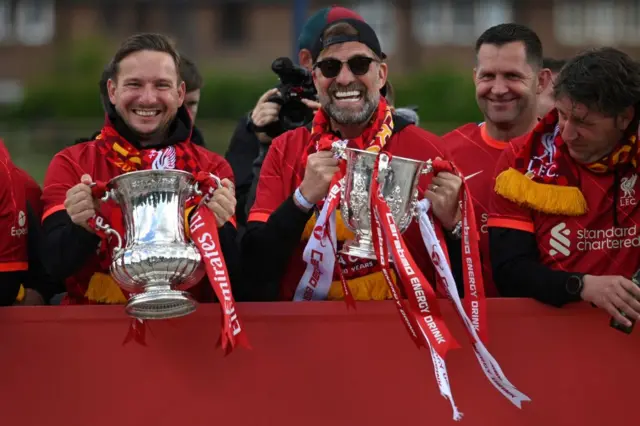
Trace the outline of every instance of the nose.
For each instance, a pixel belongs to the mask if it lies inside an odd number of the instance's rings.
[[[157,97],[157,93],[156,89],[153,85],[149,84],[145,85],[141,93],[139,98],[139,102],[142,104],[154,104],[156,101]]]
[[[505,79],[501,76],[497,76],[493,82],[492,88],[491,89],[491,93],[497,96],[501,96],[507,93],[508,92],[508,88]]]
[[[345,86],[353,82],[355,78],[348,65],[346,64],[342,64],[341,69],[337,77],[336,78],[336,82],[341,85]]]

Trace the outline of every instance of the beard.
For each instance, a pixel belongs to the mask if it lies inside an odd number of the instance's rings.
[[[321,101],[323,109],[327,112],[328,116],[338,124],[343,125],[359,125],[367,122],[372,116],[379,104],[380,92],[369,93],[364,85],[356,84],[351,84],[345,87],[339,87],[334,84],[329,88],[328,93]],[[335,104],[335,94],[338,90],[349,91],[359,91],[363,93],[363,106],[359,109],[353,109],[346,107],[340,107]]]

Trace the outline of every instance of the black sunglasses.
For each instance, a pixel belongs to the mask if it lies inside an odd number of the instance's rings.
[[[365,75],[368,71],[372,62],[377,62],[377,60],[371,57],[358,55],[350,58],[344,62],[334,58],[330,58],[317,62],[314,66],[314,68],[319,68],[322,74],[326,78],[334,78],[338,76],[342,68],[343,64],[347,64],[350,70],[354,75],[359,76]]]

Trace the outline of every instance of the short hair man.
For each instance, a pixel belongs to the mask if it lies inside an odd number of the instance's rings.
[[[536,33],[524,25],[510,23],[497,25],[486,30],[476,41],[476,65],[473,71],[477,103],[484,116],[484,122],[466,124],[454,130],[443,137],[452,160],[467,179],[481,233],[480,242],[486,296],[497,296],[497,290],[493,283],[489,249],[489,238],[487,224],[495,164],[509,141],[528,133],[537,123],[536,107],[538,95],[549,85],[549,71],[542,67],[542,44]]]
[[[555,101],[553,97],[553,84],[548,84],[541,94],[538,97],[538,116],[543,117],[554,107]],[[551,83],[552,83],[566,62],[567,61],[563,59],[543,58],[543,68],[548,69],[551,73]]]
[[[193,173],[204,171],[215,174],[223,180],[224,187],[218,189],[206,206],[214,213],[219,231],[222,248],[232,281],[238,276],[236,265],[239,259],[234,242],[236,232],[232,222],[235,205],[232,181],[233,175],[229,166],[221,156],[193,144],[189,139],[192,127],[192,121],[184,105],[185,85],[179,74],[180,57],[170,40],[160,34],[139,34],[126,39],[113,57],[113,73],[107,83],[109,102],[105,124],[96,140],[69,147],[56,154],[48,168],[43,191],[44,213],[43,225],[44,245],[49,256],[44,260],[51,274],[67,281],[68,303],[123,303],[127,299],[107,274],[111,250],[107,241],[101,241],[90,224],[90,220],[97,212],[108,219],[114,228],[122,230],[122,220],[118,215],[118,207],[110,202],[97,205],[92,196],[91,184],[94,180],[105,182],[128,171],[152,169],[178,169]],[[195,298],[206,302],[206,289],[201,285],[193,288]]]
[[[594,303],[625,325],[629,321],[621,316],[620,310],[631,319],[640,319],[640,289],[629,280],[640,267],[640,247],[638,233],[640,210],[638,202],[638,126],[640,98],[640,65],[626,54],[612,48],[600,48],[587,51],[569,60],[557,77],[554,89],[555,109],[541,120],[528,138],[507,148],[498,162],[496,183],[489,222],[494,279],[504,296],[532,297],[549,304],[560,306],[569,302],[583,300]]]
[[[424,160],[443,156],[440,138],[394,115],[380,91],[387,79],[388,69],[375,32],[363,20],[343,19],[331,23],[320,33],[312,51],[314,66],[314,79],[321,106],[314,119],[311,131],[305,127],[287,132],[275,139],[264,163],[258,186],[255,203],[250,211],[246,233],[242,239],[243,256],[260,279],[254,283],[267,299],[300,300],[301,279],[304,271],[303,251],[315,228],[315,208],[327,195],[332,178],[338,170],[338,161],[328,149],[333,141],[348,139],[351,147],[363,149],[384,149],[398,156]],[[381,300],[391,297],[382,272],[376,272],[376,262],[341,255],[340,262],[351,293],[356,300]],[[423,176],[418,187],[432,200],[435,215],[446,230],[453,230],[458,224],[458,196],[461,180],[452,174],[441,173],[429,183],[429,177]],[[414,223],[405,233],[404,237],[421,270],[429,275],[434,272],[418,228]],[[340,299],[344,297],[340,279],[335,276],[318,294],[319,298]],[[339,247],[350,235],[337,213],[337,238]],[[383,123],[390,123],[391,131]],[[276,283],[267,289],[267,283]]]

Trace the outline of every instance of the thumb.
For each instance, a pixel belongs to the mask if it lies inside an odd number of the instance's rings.
[[[85,174],[81,176],[81,183],[86,184],[90,184],[93,182],[91,177],[89,174]]]
[[[221,180],[221,182],[222,186],[231,190],[235,189],[234,188],[234,185],[232,181],[230,179],[226,178],[225,178]]]

